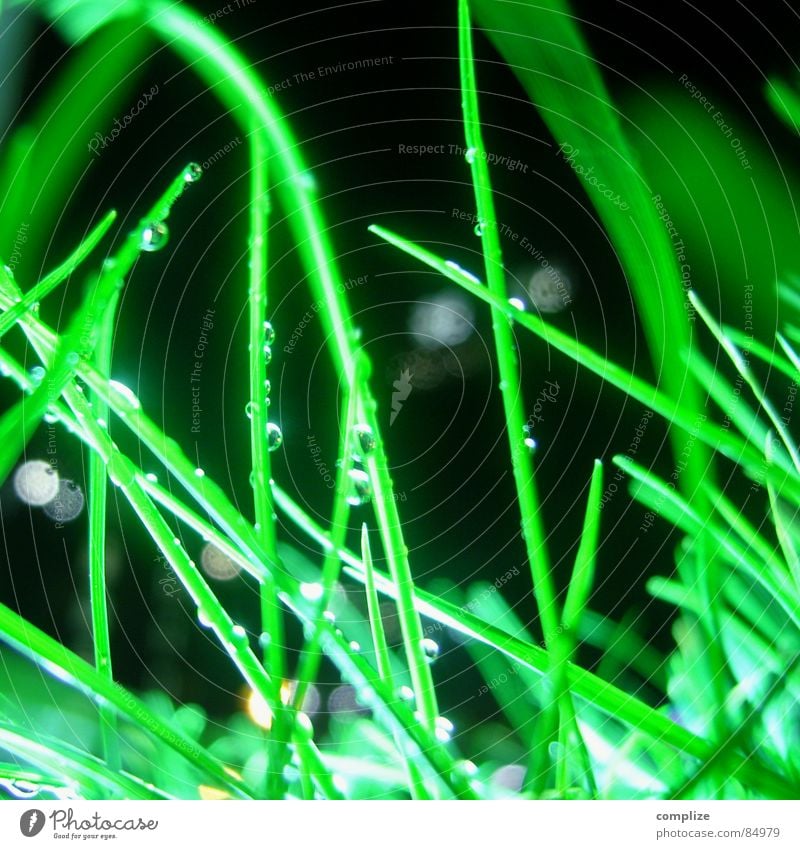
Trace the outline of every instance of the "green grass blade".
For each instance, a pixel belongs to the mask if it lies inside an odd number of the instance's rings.
[[[248,302],[249,306],[249,402],[250,438],[255,519],[261,544],[273,562],[279,563],[276,529],[269,482],[272,478],[268,427],[267,362],[271,357],[271,327],[266,320],[269,302],[267,269],[269,201],[267,175],[267,154],[262,133],[257,130],[252,134],[251,155],[249,264]],[[262,633],[269,635],[269,643],[264,648],[264,658],[274,686],[268,702],[273,715],[269,744],[270,751],[267,787],[268,798],[284,798],[287,789],[284,768],[290,757],[288,739],[291,720],[287,707],[281,702],[280,687],[287,674],[283,614],[272,575],[266,575],[260,586]]]
[[[276,173],[276,189],[287,211],[287,220],[294,234],[301,261],[307,270],[316,299],[326,306],[319,312],[337,374],[342,375],[359,398],[359,417],[371,427],[376,436],[376,448],[368,462],[382,540],[392,572],[401,591],[400,617],[401,627],[412,652],[411,675],[420,699],[420,710],[432,732],[437,711],[432,680],[421,645],[422,630],[413,605],[413,583],[399,516],[375,415],[375,405],[366,379],[356,381],[357,359],[363,356],[336,265],[335,253],[330,246],[313,179],[304,165],[300,150],[285,119],[246,59],[211,26],[187,9],[168,2],[155,2],[148,23],[154,32],[181,55],[206,80],[220,99],[230,107],[234,116],[242,115],[243,127],[247,133],[254,122],[265,134],[272,152]]]
[[[112,210],[108,213],[104,217],[68,258],[27,292],[19,302],[15,303],[5,312],[0,317],[0,338],[4,335],[18,320],[25,312],[36,305],[74,272],[80,266],[106,234],[116,218],[116,212]]]
[[[365,580],[364,584],[367,603],[367,608],[378,676],[393,692],[395,688],[393,682],[390,656],[374,581],[374,569],[367,525],[363,522],[361,540],[361,551]],[[418,769],[411,759],[405,756],[400,739],[395,734],[395,743],[404,760],[411,794],[414,799],[426,799],[430,798]],[[326,556],[333,556],[341,563],[337,553],[336,539],[331,535],[333,545]]]
[[[750,388],[775,428],[790,455],[796,471],[800,474],[800,454],[782,419],[777,412],[753,373],[746,359],[732,341],[726,337],[723,329],[714,319],[702,303],[696,293],[692,291],[689,295],[690,301],[723,349],[727,353],[738,372]]]
[[[204,749],[177,730],[166,725],[144,704],[118,684],[111,683],[92,666],[4,605],[0,604],[0,640],[13,647],[42,667],[45,672],[56,673],[70,684],[93,698],[105,701],[147,733],[153,735],[217,781],[237,797],[246,798],[248,793],[227,772],[219,761]]]
[[[346,385],[343,390],[339,417],[340,425],[337,466],[331,522],[331,536],[337,546],[343,546],[346,538],[350,513],[350,471],[352,467],[353,434],[356,424],[357,402],[356,393]],[[299,709],[303,702],[309,686],[316,680],[321,659],[320,647],[317,628],[309,639],[305,641],[298,666],[297,678],[298,682],[293,704]],[[320,623],[330,602],[333,591],[340,574],[340,560],[327,552],[322,567],[321,593],[317,609],[316,621]]]
[[[574,695],[592,704],[607,715],[635,729],[646,736],[703,761],[715,751],[714,745],[672,721],[668,716],[577,665],[571,664],[568,671],[569,686]],[[543,676],[549,668],[546,650],[521,640],[487,623],[468,611],[417,588],[417,608],[421,614],[501,652],[514,663],[518,663]],[[777,794],[774,798],[784,798],[789,792],[783,779],[768,770],[748,763],[747,759],[737,755],[729,761],[732,772],[738,772],[743,779],[757,783],[768,795]],[[327,534],[284,491],[275,486],[275,503],[295,524],[325,548],[331,546]],[[338,553],[346,564],[344,572],[363,583],[364,577],[361,559],[343,549]],[[375,584],[378,591],[391,598],[396,597],[396,588],[391,580],[374,570]]]
[[[526,443],[524,400],[521,388],[518,359],[511,325],[502,309],[492,308],[492,323],[512,466],[522,521],[522,529],[533,581],[533,587],[545,643],[549,645],[558,628],[559,614],[535,481],[531,452]],[[472,42],[472,30],[467,0],[459,0],[459,61],[464,124],[469,162],[482,241],[484,266],[489,290],[500,302],[507,302],[505,273],[486,153],[482,136]]]
[[[378,674],[388,684],[392,685],[392,672],[388,646],[383,625],[382,615],[380,611],[377,592],[375,586],[374,569],[367,526],[365,522],[362,526],[361,547],[362,559],[365,578],[364,582],[368,613]],[[332,551],[338,560],[335,544],[328,551]]]
[[[706,533],[711,533],[719,548],[735,567],[743,570],[773,595],[796,624],[800,625],[800,607],[787,576],[782,570],[777,570],[753,557],[750,550],[731,537],[731,532],[709,518],[703,518],[673,489],[656,476],[624,456],[616,456],[613,461],[633,478],[642,484],[642,489],[635,495],[657,513],[663,513],[675,525],[691,536],[701,536]]]
[[[106,589],[106,557],[107,475],[105,465],[99,452],[91,451],[89,459],[89,485],[88,490],[89,512],[89,575],[90,601],[95,664],[98,671],[113,683],[113,675]],[[97,346],[95,353],[95,365],[99,373],[108,377],[111,369],[113,335],[117,309],[118,297],[113,297],[100,323]],[[100,707],[101,733],[106,762],[112,770],[118,770],[121,764],[117,733],[116,718],[113,711]],[[90,397],[94,415],[102,421],[107,421],[109,412],[107,403],[93,392]]]
[[[775,489],[769,481],[767,481],[768,494],[771,508],[771,514],[780,546],[784,556],[788,569],[797,590],[800,594],[800,555],[797,548],[786,517],[787,510],[781,502]],[[772,460],[777,448],[773,445],[774,436],[768,433],[765,443],[765,455],[768,461]]]
[[[564,0],[519,0],[513,3],[497,3],[492,0],[472,0],[479,21],[525,89],[561,148],[561,154],[586,183],[586,194],[601,219],[630,284],[649,347],[655,373],[661,376],[667,394],[679,401],[689,416],[697,417],[703,410],[699,388],[674,356],[674,351],[694,348],[674,246],[652,200],[655,193],[644,178],[635,151],[626,136],[623,117],[614,104],[591,51],[580,30],[569,3]],[[703,449],[690,459],[683,484],[689,498],[708,474],[710,458]],[[673,437],[673,450],[677,456],[682,449],[679,437]]]
[[[558,661],[553,674],[554,685],[553,708],[558,713],[560,756],[556,763],[556,789],[564,796],[571,784],[569,772],[575,753],[592,795],[596,794],[596,786],[589,757],[578,725],[574,704],[569,689],[567,672],[569,665],[574,662],[578,636],[593,584],[600,528],[603,469],[602,463],[596,459],[593,469],[581,537],[561,616],[560,632],[557,638],[556,652]]]
[[[28,762],[46,770],[56,770],[62,781],[67,776],[81,787],[93,785],[113,799],[170,799],[170,794],[108,765],[86,753],[46,734],[38,733],[36,739],[32,740],[27,729],[16,728],[11,724],[0,719],[0,747],[16,754]]]

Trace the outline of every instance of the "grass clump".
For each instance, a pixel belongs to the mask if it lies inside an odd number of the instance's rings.
[[[45,676],[48,699],[64,699],[65,713],[40,734],[10,695],[0,698],[0,781],[9,793],[98,798],[693,798],[795,798],[800,787],[797,737],[800,633],[800,458],[785,417],[770,399],[775,377],[797,389],[800,293],[790,280],[783,288],[788,318],[772,347],[718,321],[693,291],[685,295],[700,318],[705,341],[727,357],[752,400],[733,405],[734,389],[717,362],[705,359],[689,329],[674,257],[632,164],[633,153],[595,63],[562,2],[521,6],[531,25],[548,21],[552,40],[538,52],[527,82],[556,140],[574,137],[641,213],[646,239],[632,235],[629,221],[596,197],[599,214],[627,269],[655,363],[663,365],[670,343],[676,351],[657,386],[510,299],[480,114],[470,4],[459,0],[457,21],[463,128],[485,281],[433,249],[373,223],[370,230],[412,268],[425,267],[489,309],[516,502],[533,591],[524,614],[488,584],[470,588],[492,599],[476,613],[458,586],[420,587],[421,566],[410,558],[373,386],[372,362],[357,331],[318,193],[288,122],[258,74],[223,35],[183,5],[155,2],[120,6],[175,52],[234,115],[249,143],[247,270],[247,415],[251,504],[243,505],[179,443],[128,387],[114,380],[113,342],[123,290],[141,256],[165,245],[170,211],[203,170],[190,162],[100,263],[96,258],[117,220],[109,211],[63,263],[24,292],[11,271],[0,269],[0,367],[16,398],[0,419],[0,479],[9,478],[45,418],[71,435],[88,452],[88,605],[92,639],[92,662],[36,626],[23,610],[0,603],[4,674],[14,683]],[[675,447],[698,442],[679,485],[625,455],[586,468],[585,508],[565,589],[559,594],[537,482],[536,451],[526,427],[517,333],[534,338],[665,420]],[[108,546],[111,493],[126,506],[190,599],[191,611],[244,688],[247,710],[213,720],[200,705],[176,704],[164,689],[136,693],[119,682],[111,633]],[[314,516],[272,468],[283,434],[270,416],[272,344],[281,330],[270,323],[280,283],[271,276],[269,192],[276,193],[319,313],[330,362],[340,381],[336,472],[329,517]],[[613,463],[630,485],[631,496],[678,532],[673,574],[650,577],[648,591],[674,610],[676,646],[665,658],[626,625],[592,608],[592,592],[602,566],[603,490]],[[512,788],[500,779],[497,760],[465,757],[436,676],[437,633],[457,634],[510,729],[517,780]],[[309,705],[324,663],[333,664],[350,700],[347,722],[321,733]],[[88,279],[85,296],[61,330],[49,325],[39,308],[79,272]],[[189,553],[197,542],[210,545],[242,578],[230,595],[209,581]],[[77,36],[115,22],[89,0],[72,4],[63,25]],[[720,485],[723,472],[767,499],[766,521],[754,525],[747,497]],[[6,338],[22,335],[44,373],[34,373]],[[242,625],[248,590],[258,593],[258,631]],[[400,636],[391,644],[384,619],[387,602],[396,612]],[[68,732],[70,714],[89,716],[76,741]],[[542,82],[541,69],[555,63],[563,78]],[[563,86],[579,87],[582,96],[565,103]],[[292,535],[305,539],[314,557],[302,555]],[[355,509],[370,515],[350,534]],[[504,53],[510,62],[519,47],[509,38]],[[352,590],[342,602],[335,597],[342,583]],[[472,5],[491,22],[487,3]],[[560,50],[579,56],[566,66]],[[608,672],[624,663],[625,677]]]

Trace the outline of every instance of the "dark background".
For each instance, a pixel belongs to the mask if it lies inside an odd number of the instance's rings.
[[[270,4],[262,0],[223,16],[215,24],[234,40],[269,85],[289,79],[292,85],[276,94],[316,182],[344,278],[369,277],[350,291],[352,308],[374,365],[373,378],[415,578],[427,589],[495,579],[514,567],[521,572],[501,592],[537,634],[510,467],[488,313],[473,303],[475,332],[445,357],[423,352],[407,325],[412,306],[450,287],[368,233],[368,224],[381,223],[480,273],[479,244],[470,224],[452,217],[452,209],[473,210],[472,190],[464,157],[448,154],[419,157],[398,154],[398,144],[462,144],[454,3]],[[210,166],[170,215],[171,241],[164,250],[141,258],[125,290],[116,337],[113,373],[139,394],[147,411],[250,513],[247,419],[247,147],[242,144]],[[527,164],[527,173],[492,168],[499,218],[567,272],[575,285],[574,301],[552,322],[647,376],[647,356],[624,277],[573,173],[556,155],[550,135],[511,72],[480,32],[475,38],[487,148]],[[614,95],[622,101],[638,86],[659,87],[684,72],[725,106],[727,115],[750,127],[752,110],[780,156],[796,157],[796,137],[773,117],[763,98],[764,76],[791,74],[800,32],[794,5],[582,2],[572,4]],[[155,83],[160,94],[99,158],[92,157],[42,248],[22,256],[17,276],[25,287],[66,253],[108,207],[118,208],[122,236],[187,161],[207,162],[242,133],[202,83],[170,52],[152,41],[140,71],[129,78],[120,116]],[[221,715],[233,709],[240,682],[197,623],[186,593],[167,598],[157,580],[168,572],[126,506],[112,496],[111,573],[116,675],[135,689],[165,687],[178,701],[197,700]],[[561,388],[537,427],[537,481],[557,582],[565,586],[577,542],[592,459],[626,451],[643,410],[531,338],[519,338],[527,410],[549,379]],[[306,447],[309,434],[316,438],[328,468],[335,469],[339,388],[316,317],[291,355],[282,348],[312,301],[278,205],[270,229],[271,319],[277,334],[272,365],[272,416],[283,427],[284,447],[273,456],[275,478],[323,521],[331,494]],[[0,570],[0,598],[88,656],[85,515],[60,531],[42,513],[19,504],[8,482],[1,493],[5,562]],[[617,620],[627,618],[662,650],[670,648],[669,609],[645,595],[646,578],[671,572],[674,543],[663,522],[641,534],[643,511],[621,488],[604,510],[604,539],[592,607]],[[17,77],[6,85],[5,139],[36,110],[36,96],[23,103],[20,94],[57,77],[70,57],[59,34],[35,21],[36,42]],[[472,674],[467,654],[445,633],[436,676],[446,682],[443,701],[457,703]],[[203,370],[201,433],[191,434],[190,376],[203,313],[216,310]],[[219,588],[222,597],[255,634],[258,628],[254,587],[237,581]],[[669,473],[665,427],[654,419],[637,458]],[[84,484],[86,455],[59,429],[58,454],[60,473]],[[328,64],[389,56],[392,63],[297,83],[293,76]],[[394,425],[387,427],[393,383],[410,362],[417,381]],[[42,313],[61,325],[81,292],[77,275]],[[511,279],[537,269],[530,256],[513,244],[505,246]],[[462,705],[461,722],[475,723],[495,708],[485,699]],[[283,526],[282,539],[318,558],[296,529]],[[39,433],[29,447],[29,457],[43,456],[45,436]],[[369,516],[366,507],[353,512],[353,529]],[[207,15],[221,9],[214,0],[196,5]],[[200,541],[186,537],[189,552],[198,558]],[[122,447],[130,445],[120,427],[112,431]],[[295,649],[300,635],[288,628]]]

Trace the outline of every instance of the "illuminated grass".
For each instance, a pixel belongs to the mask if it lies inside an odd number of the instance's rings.
[[[52,417],[89,451],[89,580],[95,664],[88,663],[9,607],[0,604],[0,640],[36,666],[52,685],[81,692],[97,707],[98,736],[83,749],[31,731],[8,716],[10,699],[0,699],[0,749],[0,776],[77,788],[85,796],[164,798],[206,788],[233,798],[349,798],[361,773],[369,772],[371,796],[472,799],[496,796],[487,764],[469,764],[441,714],[421,616],[461,637],[487,684],[511,666],[520,673],[518,690],[493,693],[529,767],[523,797],[630,797],[643,794],[631,774],[677,798],[724,797],[746,792],[766,798],[796,798],[800,784],[795,748],[800,640],[800,462],[791,433],[741,350],[744,346],[779,379],[797,380],[796,327],[788,322],[773,349],[717,322],[692,294],[709,340],[726,352],[758,403],[729,410],[733,390],[728,377],[694,350],[672,252],[595,65],[563,3],[510,4],[507,22],[522,14],[550,24],[531,61],[539,71],[552,59],[561,73],[531,85],[557,140],[573,139],[597,160],[597,172],[628,194],[642,232],[635,232],[600,200],[598,211],[629,275],[655,363],[665,365],[661,384],[651,385],[568,334],[509,304],[482,128],[468,3],[460,0],[458,24],[463,121],[487,283],[422,246],[375,225],[373,233],[486,304],[492,320],[503,413],[535,599],[525,616],[538,614],[543,640],[533,641],[509,602],[496,592],[485,616],[414,581],[371,381],[371,366],[355,328],[317,192],[289,124],[256,71],[219,30],[202,23],[187,6],[155,1],[141,22],[198,73],[247,135],[250,145],[248,268],[248,403],[252,515],[195,463],[130,391],[110,380],[113,320],[120,288],[179,196],[200,175],[190,167],[173,182],[99,271],[90,273],[87,294],[62,333],[49,328],[35,307],[76,271],[84,274],[96,248],[117,219],[109,212],[63,264],[26,291],[0,266],[0,337],[21,330],[47,372],[40,386],[9,350],[0,347],[0,367],[21,397],[0,419],[0,479],[6,479],[44,415]],[[603,462],[588,470],[585,516],[563,603],[557,598],[525,425],[514,324],[663,417],[675,444],[689,434],[705,447],[693,457],[682,491],[630,456],[614,457],[638,500],[679,534],[674,576],[650,578],[650,592],[679,610],[677,650],[666,661],[630,629],[590,607],[602,542]],[[248,692],[267,707],[262,734],[251,734],[247,752],[230,764],[225,733],[201,743],[202,729],[190,734],[114,681],[107,606],[105,535],[109,481],[166,560]],[[270,337],[268,189],[279,198],[319,312],[331,366],[341,381],[336,487],[329,517],[318,523],[273,479],[266,400]],[[247,586],[260,594],[263,658],[239,623],[241,597],[223,603],[174,533],[174,523],[237,563]],[[302,708],[325,655],[370,714],[352,738],[331,742]],[[711,462],[765,491],[769,520],[756,528],[742,505],[706,472]],[[364,619],[334,623],[325,614],[338,580],[362,583],[367,597]],[[354,469],[367,477],[373,514],[362,526],[360,553],[347,550]],[[289,567],[293,548],[280,548],[276,508],[317,550],[302,582]],[[288,616],[305,632],[293,698],[284,695],[291,672],[285,645]],[[380,596],[395,603],[403,638],[390,650],[381,618]],[[137,745],[188,770],[188,785],[141,761]],[[582,665],[584,643],[601,651],[597,668]],[[16,144],[0,171],[8,175],[24,160]],[[791,281],[782,288],[783,301],[797,311],[800,299]],[[372,556],[378,540],[387,568],[378,569]],[[500,29],[493,34],[512,55],[516,49]],[[629,770],[609,770],[609,751]],[[700,404],[701,384],[718,410]],[[110,433],[126,432],[125,454]],[[565,47],[578,57],[569,68],[562,59]],[[259,755],[264,769],[240,770]],[[604,673],[614,665],[627,668],[619,678]],[[141,457],[170,482],[162,486]],[[565,84],[580,93],[565,99]]]

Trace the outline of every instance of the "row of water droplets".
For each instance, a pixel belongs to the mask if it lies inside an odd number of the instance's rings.
[[[148,252],[154,252],[163,248],[169,240],[169,230],[165,220],[169,213],[167,208],[161,218],[147,223],[142,229],[139,246],[141,250]],[[203,172],[202,168],[197,162],[191,162],[184,170],[183,175],[184,185],[196,183],[201,179]]]
[[[263,324],[263,334],[262,349],[265,365],[269,365],[272,359],[272,349],[275,339],[275,331],[273,325],[266,320]],[[273,452],[279,449],[283,442],[283,435],[280,425],[273,421],[268,421],[266,425],[266,436],[268,451]],[[271,383],[270,379],[265,379],[263,390],[263,403],[265,408],[269,409],[271,402]],[[245,412],[248,418],[252,420],[255,402],[251,399],[245,407]]]

